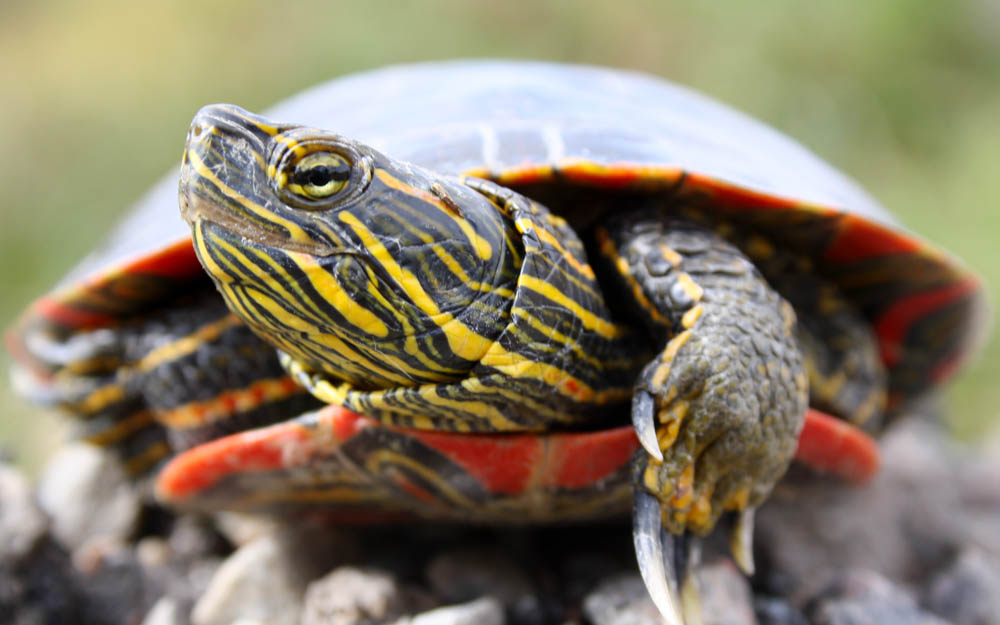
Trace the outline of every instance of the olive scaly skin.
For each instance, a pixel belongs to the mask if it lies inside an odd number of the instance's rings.
[[[637,478],[641,486],[658,497],[663,505],[662,524],[675,534],[689,529],[702,535],[711,529],[723,511],[757,507],[790,463],[808,401],[808,381],[795,334],[796,315],[789,304],[770,287],[751,262],[737,248],[704,227],[680,221],[660,213],[637,213],[614,221],[599,232],[601,256],[627,288],[619,289],[623,298],[630,298],[632,314],[641,319],[655,342],[662,342],[666,347],[640,372],[632,405],[633,419],[651,456],[638,458]]]

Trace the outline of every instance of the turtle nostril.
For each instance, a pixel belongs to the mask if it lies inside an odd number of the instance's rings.
[[[195,124],[192,128],[192,136],[196,138],[201,136],[203,132],[203,126],[200,124]]]

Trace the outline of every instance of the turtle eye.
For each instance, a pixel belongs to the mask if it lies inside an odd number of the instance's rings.
[[[289,190],[299,195],[312,200],[321,200],[331,197],[345,188],[351,176],[351,165],[343,156],[330,152],[313,152],[304,157],[296,163],[290,177],[289,184]]]

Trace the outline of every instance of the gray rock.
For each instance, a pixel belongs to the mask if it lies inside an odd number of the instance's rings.
[[[892,579],[910,579],[939,568],[965,539],[967,516],[955,485],[958,457],[936,429],[913,418],[893,428],[883,439],[883,471],[872,483],[858,487],[793,471],[775,490],[771,498],[757,514],[756,553],[764,572],[760,583],[769,594],[792,597],[792,604],[801,604],[804,597],[816,591],[815,580],[827,579],[845,569],[862,568],[875,571]]]
[[[754,610],[752,593],[748,580],[730,560],[722,559],[699,567],[697,574],[701,596],[702,617],[705,625],[758,625]]]
[[[343,554],[334,532],[313,530],[303,526],[291,526],[278,532],[264,535],[241,547],[222,563],[214,575],[204,593],[198,600],[192,612],[192,624],[197,625],[230,625],[238,620],[254,620],[273,625],[297,625],[300,621],[303,597],[308,583],[324,570],[328,570]]]
[[[484,597],[474,601],[462,604],[442,607],[398,621],[394,625],[504,625],[505,619],[503,606],[497,599],[490,597]]]
[[[301,625],[373,625],[389,622],[407,611],[403,590],[392,575],[378,570],[340,567],[310,584],[306,592]]]
[[[83,443],[74,443],[61,447],[45,467],[38,489],[39,506],[52,518],[52,531],[58,541],[71,551],[76,551],[92,540],[104,542],[124,542],[132,533],[136,526],[141,508],[139,495],[133,483],[129,482],[118,461],[108,453]]]
[[[946,625],[945,621],[920,609],[913,598],[905,591],[875,572],[857,569],[840,574],[813,603],[808,615],[813,625]]]
[[[757,598],[754,603],[754,610],[760,625],[810,625],[801,610],[782,599],[771,597]]]
[[[73,625],[84,622],[84,603],[77,576],[65,551],[49,537],[43,537],[28,554],[17,562],[0,562],[0,622],[16,625],[43,625],[57,622],[61,625]]]
[[[48,528],[48,520],[36,504],[28,480],[17,470],[7,465],[0,464],[0,562],[11,564],[18,562],[28,554],[45,534]]]
[[[593,591],[585,597],[583,604],[583,612],[593,625],[661,625],[663,621],[656,607],[651,600],[640,577],[636,574],[627,574],[605,580]]]
[[[163,597],[153,606],[142,621],[141,625],[188,625],[189,622],[181,603],[174,599],[169,597]]]
[[[959,625],[1000,625],[1000,562],[977,550],[967,550],[958,557],[952,566],[935,576],[925,594],[927,609]]]
[[[234,545],[238,547],[245,545],[262,536],[273,533],[279,529],[279,525],[275,520],[232,512],[219,512],[214,515],[215,525],[221,534]]]
[[[465,602],[487,595],[494,597],[510,608],[525,600],[534,597],[535,591],[523,568],[519,566],[510,558],[498,551],[485,549],[471,549],[446,552],[433,558],[427,566],[426,576],[432,591],[446,602]]]

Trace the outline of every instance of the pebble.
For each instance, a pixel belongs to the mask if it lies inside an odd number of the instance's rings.
[[[286,530],[263,535],[240,547],[219,566],[201,597],[197,601],[192,612],[192,624],[197,625],[229,625],[240,619],[253,619],[272,625],[298,625],[301,617],[302,601],[307,585],[314,575],[319,556],[328,551],[319,538],[312,558],[306,554],[311,532],[300,528],[290,527]]]
[[[398,617],[407,611],[403,590],[392,575],[380,570],[345,567],[338,568],[321,578],[312,582],[306,590],[301,623],[305,625],[374,625],[387,622]]]
[[[585,615],[593,625],[662,625],[662,617],[649,597],[642,580],[638,574],[624,574],[606,580],[584,598],[583,611]]]
[[[928,609],[958,625],[1000,625],[1000,561],[976,549],[969,549],[959,555],[954,563],[931,580],[925,601]]]
[[[702,617],[705,625],[759,625],[754,610],[752,592],[748,580],[729,559],[721,559],[716,561],[702,565],[697,571],[701,597]]]
[[[947,625],[946,621],[920,609],[914,599],[905,591],[877,573],[861,569],[855,569],[839,574],[814,603],[808,614],[812,625]]]
[[[504,625],[506,621],[503,606],[500,601],[492,597],[485,597],[464,604],[445,606],[396,621],[395,625]]]
[[[488,594],[502,602],[508,609],[535,599],[535,590],[525,572],[514,560],[499,551],[484,549],[466,549],[443,553],[431,559],[427,567],[426,576],[432,591],[448,603],[469,601]]]
[[[274,532],[279,529],[279,524],[274,520],[232,512],[219,512],[214,515],[215,525],[219,532],[230,542],[238,547],[247,544],[257,538]]]
[[[31,487],[25,476],[9,465],[0,464],[0,562],[12,564],[22,560],[38,543],[48,530],[48,519],[36,504]]]
[[[882,474],[863,487],[844,484],[830,478],[821,479],[796,466],[758,512],[755,551],[764,572],[754,582],[769,595],[789,596],[796,605],[817,591],[816,583],[849,568],[864,568],[892,579],[906,579],[914,572],[940,569],[964,540],[966,515],[957,515],[953,512],[963,508],[954,484],[956,460],[933,427],[913,420],[900,424],[884,437]]]
[[[184,610],[179,601],[168,597],[162,597],[149,611],[140,625],[188,625],[189,623]]]
[[[108,453],[84,443],[71,443],[60,448],[44,468],[38,489],[39,504],[52,520],[51,530],[58,541],[70,551],[75,551],[85,546],[88,541],[123,542],[132,534],[137,525],[141,509],[140,499],[136,488],[127,478],[116,459]]]
[[[77,576],[65,551],[49,537],[42,537],[29,554],[25,554],[17,562],[0,561],[0,622],[29,625],[52,623],[63,625],[73,625],[85,622],[82,614],[84,606]]]
[[[755,600],[754,609],[759,625],[810,625],[802,611],[783,599],[772,597],[763,597]]]

